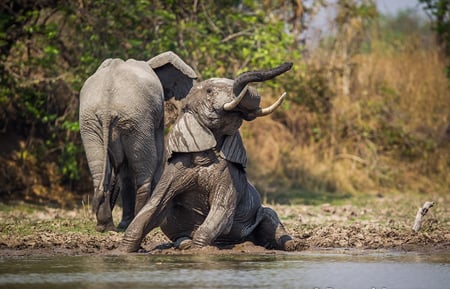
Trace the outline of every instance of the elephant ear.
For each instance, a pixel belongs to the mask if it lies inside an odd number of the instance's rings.
[[[226,137],[222,145],[220,153],[221,156],[228,161],[240,164],[245,168],[247,161],[246,151],[241,138],[239,131],[237,131],[232,135]]]
[[[210,130],[199,123],[192,113],[185,112],[178,120],[169,132],[167,145],[169,156],[174,152],[198,152],[207,150],[216,147],[216,141],[214,135]]]
[[[164,89],[165,100],[167,100],[174,96],[177,101],[184,98],[189,92],[192,87],[197,76],[193,69],[182,60],[179,56],[169,50],[152,58],[147,62],[157,75]]]

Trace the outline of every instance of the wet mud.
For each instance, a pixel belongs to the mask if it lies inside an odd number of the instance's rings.
[[[316,206],[294,205],[296,206],[276,205],[269,206],[277,211],[288,231],[297,242],[297,251],[330,249],[385,250],[414,251],[439,253],[450,251],[450,215],[446,199],[440,199],[437,206],[431,210],[425,219],[422,228],[419,232],[413,232],[412,227],[417,207],[399,202],[401,199],[377,200],[373,203],[354,205],[336,205],[324,204]],[[123,233],[119,232],[95,233],[93,217],[84,209],[70,210],[42,208],[25,209],[21,206],[5,207],[0,212],[0,256],[53,255],[66,255],[123,254],[119,249]],[[284,253],[279,251],[266,249],[248,242],[231,246],[221,247],[211,246],[199,249],[178,250],[172,247],[170,242],[159,229],[155,229],[143,240],[142,247],[150,254],[233,254]]]

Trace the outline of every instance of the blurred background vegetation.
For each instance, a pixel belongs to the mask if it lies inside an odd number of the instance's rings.
[[[450,0],[417,0],[428,17],[421,17],[412,11],[404,11],[394,15],[381,15],[374,2],[369,0],[308,1],[296,0],[229,0],[223,1],[201,0],[187,1],[71,0],[67,1],[45,0],[7,0],[0,3],[0,200],[18,200],[74,206],[91,194],[93,189],[79,134],[78,117],[78,97],[81,86],[104,59],[112,57],[146,60],[166,50],[174,51],[193,67],[201,80],[213,77],[233,77],[246,70],[272,67],[284,61],[293,61],[296,69],[261,87],[265,103],[270,103],[285,89],[288,93],[288,101],[274,115],[244,124],[241,130],[249,155],[248,175],[266,201],[287,202],[292,203],[346,197],[357,194],[380,195],[391,192],[411,192],[448,194],[450,186],[450,44]],[[325,8],[335,12],[318,38],[310,28],[311,20]]]

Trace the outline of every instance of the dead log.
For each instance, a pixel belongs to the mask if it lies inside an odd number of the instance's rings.
[[[435,202],[430,202],[428,201],[424,203],[423,207],[418,209],[413,227],[412,226],[413,231],[417,232],[420,230],[422,223],[422,219],[427,213],[430,208],[433,207],[434,203]]]

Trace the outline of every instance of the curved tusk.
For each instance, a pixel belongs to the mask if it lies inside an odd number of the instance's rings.
[[[245,95],[248,89],[248,85],[246,85],[242,90],[238,96],[230,102],[226,103],[223,105],[223,109],[226,111],[230,111],[236,108],[239,104]]]
[[[265,116],[271,113],[277,109],[282,103],[284,100],[286,96],[286,92],[284,92],[275,103],[274,103],[270,106],[266,108],[261,109],[261,108],[255,112],[254,112],[248,115],[252,118],[258,117]]]

